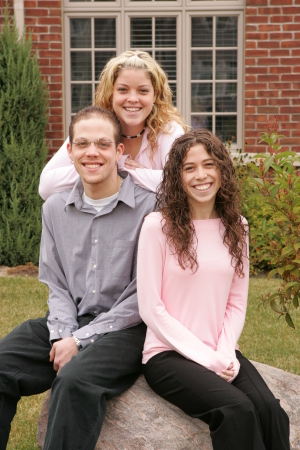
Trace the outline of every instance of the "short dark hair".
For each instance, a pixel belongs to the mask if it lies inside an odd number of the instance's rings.
[[[90,119],[88,118],[95,116],[107,120],[113,125],[114,131],[114,137],[117,146],[121,141],[121,136],[122,132],[121,125],[116,115],[112,112],[103,108],[95,106],[88,106],[78,111],[76,115],[73,117],[69,127],[69,140],[71,145],[73,143],[74,129],[75,125],[82,120]]]

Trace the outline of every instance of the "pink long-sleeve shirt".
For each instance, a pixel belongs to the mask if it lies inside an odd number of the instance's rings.
[[[151,191],[155,192],[162,179],[162,170],[166,162],[168,154],[175,139],[184,133],[182,126],[174,121],[170,123],[170,133],[159,133],[157,139],[157,149],[154,155],[153,161],[150,160],[150,144],[148,140],[150,129],[146,127],[139,152],[135,160],[147,168],[143,169],[127,169],[124,167],[125,159],[130,155],[124,155],[119,162],[118,166],[119,170],[127,171],[131,176],[135,183]],[[53,193],[72,188],[77,180],[78,175],[73,164],[68,155],[67,146],[69,139],[67,139],[59,150],[47,164],[43,170],[40,178],[39,193],[41,197],[45,200]]]
[[[198,240],[197,252],[199,268],[193,275],[190,269],[182,270],[168,247],[161,223],[162,218],[161,213],[152,213],[145,219],[140,236],[138,255],[137,280],[138,299],[140,315],[148,327],[143,352],[143,364],[160,352],[173,350],[217,373],[234,363],[234,379],[239,371],[239,363],[235,355],[235,349],[244,325],[247,304],[249,275],[249,265],[248,258],[244,257],[244,278],[239,278],[231,264],[231,257],[223,242],[223,226],[220,219],[202,220],[195,220],[194,224]],[[244,225],[248,223],[243,219]]]

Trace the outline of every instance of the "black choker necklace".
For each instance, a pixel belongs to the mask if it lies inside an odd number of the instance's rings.
[[[145,131],[145,127],[141,132],[136,135],[133,136],[127,135],[122,134],[122,138],[123,137],[126,139],[132,139],[140,137],[144,132]]]

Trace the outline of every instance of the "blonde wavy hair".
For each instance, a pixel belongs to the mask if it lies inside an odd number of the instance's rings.
[[[171,121],[175,121],[181,125],[186,133],[188,129],[177,109],[172,102],[172,93],[165,73],[158,63],[146,52],[138,50],[134,51],[125,51],[120,55],[108,61],[100,75],[99,82],[95,95],[95,105],[113,111],[112,103],[113,91],[113,87],[120,73],[124,69],[135,69],[144,70],[150,77],[153,88],[156,94],[156,100],[151,112],[148,117],[146,124],[150,130],[148,137],[151,147],[151,160],[157,148],[157,136],[160,131],[167,134],[171,129]]]

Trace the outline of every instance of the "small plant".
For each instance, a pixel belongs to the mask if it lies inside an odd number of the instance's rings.
[[[263,306],[269,305],[280,317],[284,316],[289,326],[294,328],[291,312],[299,307],[300,289],[300,180],[298,168],[300,164],[300,158],[294,151],[282,151],[278,140],[284,136],[278,133],[278,120],[276,117],[274,123],[268,122],[267,131],[263,134],[260,142],[268,144],[268,153],[255,155],[256,163],[247,163],[255,174],[251,181],[256,189],[251,198],[259,202],[263,217],[261,228],[252,230],[252,246],[256,254],[257,261],[267,261],[273,267],[268,274],[269,279],[275,275],[281,278],[280,288],[275,292],[262,297]]]

